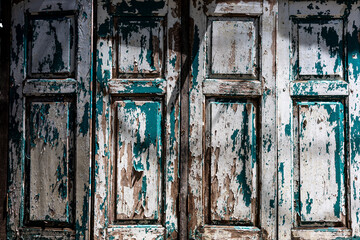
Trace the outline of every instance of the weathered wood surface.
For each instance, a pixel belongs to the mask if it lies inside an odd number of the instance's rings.
[[[210,189],[209,193],[210,203],[210,217],[211,221],[237,221],[250,224],[255,224],[257,205],[257,168],[256,137],[256,111],[254,105],[250,103],[224,102],[210,102],[208,109],[209,113],[207,114],[209,119],[208,132],[210,140],[207,147],[210,154],[209,162],[210,166],[210,181],[208,186]]]
[[[344,137],[345,133],[344,124],[344,111],[342,103],[336,102],[301,102],[296,106],[298,109],[298,132],[297,137],[299,155],[294,167],[294,171],[298,171],[299,177],[299,185],[295,187],[295,200],[300,208],[298,214],[300,215],[301,223],[345,222],[346,218],[345,199],[345,141]]]
[[[180,44],[180,31],[181,1],[165,1],[161,0],[143,1],[98,1],[97,2],[96,50],[96,95],[95,164],[94,239],[178,239],[178,203],[179,129],[179,88],[181,55]],[[133,106],[132,110],[127,108]]]
[[[233,18],[217,18],[209,19],[210,29],[209,38],[210,36],[210,42],[209,51],[211,51],[211,56],[209,56],[211,62],[209,66],[211,70],[209,71],[211,75],[218,75],[218,77],[224,77],[224,75],[232,75],[245,76],[249,78],[256,78],[258,74],[258,35],[259,31],[258,26],[258,20],[255,18],[243,18],[239,19]]]
[[[118,59],[117,66],[119,73],[119,77],[128,76],[132,74],[137,74],[145,76],[150,74],[152,75],[159,76],[163,69],[164,33],[164,22],[162,18],[149,18],[135,19],[117,18],[115,19],[117,38],[119,39],[116,46],[118,48],[117,57]]]
[[[339,78],[343,79],[344,75],[343,59],[344,60],[343,20],[328,20],[330,21],[322,20],[317,21],[312,20],[308,22],[299,20],[299,22],[295,22],[295,26],[293,26],[294,33],[293,40],[297,46],[294,46],[294,54],[298,54],[298,63],[300,67],[298,70],[299,78],[309,78],[313,77],[328,78]]]
[[[274,1],[192,1],[190,5],[190,19],[191,67],[189,99],[189,149],[190,153],[188,182],[188,239],[261,239],[276,239],[276,176],[275,99],[275,30],[277,7]],[[230,107],[225,111],[227,105],[215,107],[215,103],[210,103],[213,112],[208,111],[210,97],[217,102],[227,101],[235,106],[238,100],[252,101],[254,119],[247,123],[246,117],[238,115],[247,108],[238,103],[236,112]],[[250,226],[256,229],[252,234],[245,229]],[[256,149],[252,156],[246,149]],[[214,130],[209,126],[209,122],[214,123]],[[241,138],[233,142],[230,137]],[[240,222],[247,227],[239,227]],[[260,181],[262,187],[258,192]],[[235,134],[237,128],[240,135]],[[225,227],[219,230],[220,225]],[[236,227],[226,226],[230,224]]]
[[[358,39],[359,13],[358,2],[324,1],[280,1],[279,2],[279,15],[277,41],[278,48],[277,55],[278,140],[278,188],[279,194],[278,217],[278,239],[314,239],[359,238],[359,218],[360,206],[358,173],[359,169],[358,132],[359,107],[358,72],[359,66],[358,55],[359,43]]]
[[[28,71],[30,76],[44,76],[44,74],[56,75],[59,74],[69,74],[73,72],[75,64],[74,58],[75,50],[75,41],[74,30],[75,24],[73,16],[61,16],[42,19],[33,18],[30,22],[31,30],[30,28],[29,49],[28,53],[29,55],[29,64]]]
[[[7,10],[11,7],[10,1],[0,1],[0,23],[3,25],[0,28],[0,114],[0,176],[0,239],[6,239],[6,232],[7,210],[7,180],[8,172],[7,174],[8,158],[8,139],[9,117],[9,93],[10,49],[10,28],[11,23],[10,14],[12,12]]]
[[[116,112],[115,132],[117,133],[116,150],[116,161],[115,165],[116,169],[116,220],[126,219],[128,220],[141,219],[150,219],[157,220],[159,216],[161,209],[162,188],[161,184],[162,174],[162,143],[161,124],[162,110],[160,102],[150,101],[137,101],[126,100],[124,101],[115,102]]]
[[[47,0],[43,1],[11,1],[12,7],[10,78],[10,102],[9,171],[8,228],[7,239],[27,239],[41,238],[54,239],[89,239],[90,211],[89,199],[90,195],[90,139],[91,107],[90,103],[91,93],[90,89],[91,79],[91,1],[58,1]],[[49,112],[44,114],[40,113],[38,108],[48,108]]]
[[[29,121],[28,138],[28,150],[27,155],[29,159],[29,204],[29,217],[28,221],[49,221],[71,223],[72,221],[73,191],[72,187],[74,183],[72,182],[73,162],[73,128],[73,121],[72,110],[69,102],[38,102],[34,101],[29,104],[28,110],[30,115],[27,121]]]

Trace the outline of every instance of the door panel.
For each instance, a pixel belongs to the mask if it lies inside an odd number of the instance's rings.
[[[189,166],[189,197],[188,213],[189,239],[276,239],[276,172],[275,105],[275,76],[273,71],[275,67],[275,17],[277,6],[273,1],[216,1],[194,2],[190,2],[191,33],[191,68],[189,100],[190,118],[189,147],[190,151]]]
[[[285,46],[276,52],[279,60],[278,77],[278,128],[279,150],[278,162],[279,178],[279,238],[320,239],[332,239],[348,237],[359,238],[359,224],[357,216],[360,210],[358,172],[358,165],[359,154],[355,143],[358,137],[357,125],[359,116],[357,79],[359,64],[358,60],[359,48],[358,36],[359,16],[358,4],[338,1],[324,1],[320,2],[306,1],[281,1],[279,11],[281,13],[279,19],[278,46]]]
[[[257,207],[257,194],[256,129],[256,109],[252,103],[230,102],[225,102],[211,101],[208,105],[208,112],[209,118],[208,130],[211,139],[208,144],[207,149],[210,152],[207,157],[207,164],[210,165],[209,187],[210,191],[205,195],[210,197],[210,221],[214,223],[224,221],[229,222],[239,222],[251,224],[255,224]]]
[[[88,238],[89,219],[90,137],[90,74],[89,70],[91,42],[90,34],[91,30],[91,17],[91,5],[84,1],[74,1],[70,4],[66,1],[12,1],[12,32],[10,86],[10,119],[9,164],[8,235],[8,239],[31,239],[35,238],[50,239],[59,239]]]
[[[96,79],[97,89],[96,94],[95,169],[95,198],[94,239],[177,239],[178,231],[178,205],[179,163],[179,84],[181,55],[180,46],[180,1],[119,1],[98,1],[97,12]]]

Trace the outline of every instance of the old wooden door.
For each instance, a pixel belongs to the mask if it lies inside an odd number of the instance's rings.
[[[114,1],[98,1],[97,9],[96,82],[95,183],[94,239],[176,239],[178,226],[177,214],[179,135],[179,78],[181,57],[180,52],[180,1],[167,0],[131,1],[120,0]]]
[[[8,211],[8,239],[64,239],[88,237],[89,217],[89,197],[90,121],[90,90],[91,10],[91,3],[87,1],[46,0],[40,1],[12,1],[12,30],[10,88],[9,168]]]
[[[278,172],[279,176],[278,209],[278,239],[313,239],[360,238],[360,150],[359,146],[360,108],[360,86],[359,82],[360,58],[359,32],[360,24],[360,4],[356,1],[283,1],[279,1],[279,21],[277,50],[278,66],[277,82],[278,96],[278,137],[279,141]]]
[[[190,239],[274,239],[276,235],[276,145],[275,72],[275,30],[276,22],[275,16],[277,11],[275,1],[262,0],[242,1],[212,0],[208,1],[190,1],[191,47],[190,107],[190,132],[189,145],[190,155],[189,164],[188,235]]]

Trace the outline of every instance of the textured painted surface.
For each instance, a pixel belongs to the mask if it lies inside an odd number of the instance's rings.
[[[301,222],[342,222],[345,218],[346,213],[345,204],[345,164],[344,113],[343,104],[334,102],[312,102],[306,103],[307,102],[298,104],[299,112],[299,178],[299,199],[296,199],[300,207]]]
[[[254,223],[256,211],[257,195],[257,185],[256,140],[255,123],[256,115],[254,106],[252,104],[240,103],[231,103],[211,102],[209,107],[210,115],[210,130],[211,165],[210,194],[211,220],[221,220],[240,221],[248,223]]]
[[[358,61],[359,43],[358,39],[359,13],[359,3],[355,1],[294,1],[280,0],[279,4],[278,45],[277,55],[278,61],[277,70],[278,126],[278,189],[279,193],[278,218],[278,239],[359,239],[360,200],[359,190],[359,155],[357,147],[357,126],[360,113],[359,105],[358,74],[360,62]]]
[[[329,76],[335,78],[343,78],[343,69],[344,67],[343,62],[344,58],[343,39],[343,21],[339,20],[323,21],[311,21],[297,24],[298,42],[299,68],[299,76],[316,76],[325,77]]]
[[[137,73],[145,75],[148,74],[154,74],[159,75],[162,69],[163,61],[164,40],[163,21],[159,18],[146,18],[142,20],[138,19],[128,20],[122,20],[125,18],[118,18],[117,33],[119,34],[118,59],[118,65],[120,77],[124,74],[129,73],[137,74]]]
[[[11,43],[10,90],[10,120],[9,153],[8,202],[7,239],[89,239],[90,212],[90,157],[91,93],[90,89],[91,81],[91,1],[72,1],[54,0],[30,1],[12,1]],[[66,117],[70,102],[74,105],[72,114],[74,126],[69,126]],[[33,221],[31,228],[26,222],[28,209],[30,213],[30,219],[42,221]],[[41,115],[39,110],[48,106],[49,113]],[[75,149],[73,156],[67,155],[71,148]],[[70,134],[74,136],[72,142],[67,138]],[[62,81],[58,77],[72,77]],[[36,146],[31,147],[31,136]],[[31,192],[27,195],[27,187],[31,187]],[[28,107],[30,102],[34,101],[33,107]],[[38,129],[35,124],[43,124]],[[73,168],[65,165],[73,163]],[[71,216],[69,220],[65,219],[67,215]],[[33,125],[31,134],[30,121]],[[30,162],[30,169],[25,165]],[[64,222],[70,221],[70,225]]]
[[[251,77],[257,77],[258,47],[258,26],[256,18],[230,19],[219,19],[210,20],[211,26],[211,43],[210,47],[211,51],[211,74],[230,74],[247,75]]]
[[[30,63],[29,74],[59,74],[63,73],[68,74],[74,70],[74,35],[73,31],[74,27],[74,19],[71,17],[62,17],[58,18],[38,19],[31,20],[31,29],[30,48]]]
[[[29,132],[28,145],[30,149],[29,152],[29,173],[30,177],[29,188],[29,221],[46,221],[65,222],[70,223],[71,219],[72,193],[70,186],[72,185],[70,176],[72,169],[70,160],[72,153],[70,152],[73,147],[73,142],[71,138],[73,134],[73,127],[70,104],[62,102],[32,102],[30,105]]]
[[[161,103],[150,101],[129,101],[117,102],[117,116],[116,129],[118,134],[117,147],[116,172],[117,176],[116,183],[116,220],[127,219],[152,219],[157,220],[161,207],[161,159],[162,144],[161,131]]]
[[[190,21],[191,66],[189,98],[189,148],[188,203],[188,239],[276,239],[276,140],[275,126],[276,120],[275,97],[275,30],[277,6],[275,1],[190,1]],[[252,139],[253,133],[240,134],[240,130],[246,118],[238,116],[244,106],[238,104],[238,111],[234,111],[230,108],[214,117],[214,121],[224,121],[217,126],[216,141],[212,142],[212,149],[206,149],[206,143],[211,141],[212,135],[207,133],[207,103],[209,97],[216,97],[217,101],[241,102],[239,98],[244,102],[253,101],[261,113],[255,122],[260,125],[255,144],[248,142],[248,147],[239,147],[240,142],[246,145],[248,139]],[[250,174],[251,164],[244,167],[239,159],[246,154],[246,148],[256,147],[256,159],[259,163],[258,170]],[[215,161],[213,167],[209,167],[209,154],[216,158],[216,149],[219,149],[219,161]],[[235,149],[231,137],[238,127],[239,135],[235,134]],[[250,191],[258,193],[259,199],[258,203]],[[213,181],[210,195],[207,183]],[[261,191],[255,192],[259,185],[261,181]],[[240,149],[240,156],[236,154],[236,149]],[[215,175],[219,178],[217,188]],[[247,165],[255,159],[248,159]],[[221,219],[213,222],[212,218]],[[226,138],[231,131],[230,139]],[[240,190],[234,190],[241,185]],[[213,201],[210,196],[216,196]],[[251,231],[246,227],[253,227]],[[256,73],[256,68],[261,70]],[[247,221],[241,223],[241,219]],[[260,18],[250,16],[261,16]],[[240,136],[245,138],[240,140]]]
[[[178,205],[179,163],[179,84],[181,56],[180,51],[180,1],[149,0],[131,1],[120,0],[114,1],[103,1],[97,0],[97,9],[96,76],[96,99],[95,162],[94,239],[177,239],[178,231]],[[115,204],[116,194],[120,193],[120,187],[135,183],[134,187],[127,187],[136,195],[124,194],[125,201],[119,201]],[[121,113],[123,126],[128,126],[131,131],[123,129],[116,131],[116,112]],[[125,163],[130,168],[126,174],[116,176],[117,163],[125,170]],[[126,139],[121,136],[125,145],[117,149],[119,133],[130,136]],[[114,106],[117,101],[128,106],[134,105],[134,109],[118,108]],[[152,129],[158,131],[156,137],[145,132]],[[121,154],[126,161],[120,161],[115,153]],[[161,126],[159,118],[161,104]],[[116,186],[118,180],[122,185]],[[131,160],[126,158],[132,154]],[[145,109],[146,104],[151,110]]]

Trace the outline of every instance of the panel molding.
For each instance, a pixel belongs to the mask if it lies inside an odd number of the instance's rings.
[[[346,154],[346,129],[344,101],[340,100],[329,100],[320,99],[316,100],[300,100],[294,101],[294,175],[294,203],[295,209],[294,216],[296,227],[345,227],[348,223],[348,192],[346,188],[348,185],[346,177],[348,173]],[[334,193],[334,185],[338,186],[338,190]],[[322,191],[318,188],[323,187]]]
[[[337,18],[328,15],[326,16],[309,16],[302,18],[291,16],[292,38],[291,63],[293,79],[295,81],[310,80],[341,80],[346,81],[347,77],[346,72],[346,58],[347,60],[345,42],[346,22],[344,18]],[[317,46],[310,45],[308,48],[302,47],[301,40],[308,41],[315,40],[311,38],[311,34],[317,34]],[[341,27],[341,29],[335,29],[327,26],[332,24]],[[304,25],[302,34],[299,31],[301,25]],[[329,41],[324,38],[331,34]],[[329,63],[324,61],[324,59],[331,60],[333,61]],[[309,62],[314,64],[311,66],[306,66]],[[318,24],[321,30],[314,27]],[[303,51],[306,51],[306,55],[302,56]],[[339,42],[335,42],[337,36]],[[325,47],[331,48],[329,49],[331,50],[323,48]],[[334,56],[338,57],[334,60]],[[304,74],[300,73],[304,70]],[[331,70],[333,72],[326,73]],[[307,32],[308,35],[304,36]],[[321,56],[325,54],[325,57]]]
[[[30,226],[57,227],[74,227],[75,207],[74,209],[75,195],[74,187],[75,183],[75,141],[75,107],[74,99],[67,97],[30,97],[26,99],[26,133],[25,188],[25,225]],[[51,162],[52,165],[44,169],[38,167],[32,169],[33,162],[42,159],[45,163],[37,163],[45,167],[47,162]],[[48,208],[46,211],[43,209],[47,214],[42,216],[43,219],[36,219],[32,212],[36,213],[36,210],[42,210],[42,208]],[[36,176],[42,176],[41,182],[37,181],[32,177],[33,171]],[[63,110],[67,112],[67,116],[59,110],[54,107],[63,105]],[[34,112],[30,111],[33,105],[37,105],[41,108]],[[61,123],[55,123],[63,117],[66,121],[66,127]],[[33,152],[31,150],[40,144],[41,150]],[[54,180],[51,185],[41,186],[48,181]],[[64,213],[57,212],[59,207],[63,207]],[[48,126],[44,125],[45,129],[41,129],[41,124],[51,124]],[[35,192],[34,186],[38,190],[44,190],[45,192]],[[46,116],[53,114],[55,118],[51,119]],[[60,219],[53,218],[49,215],[57,215]],[[63,149],[58,149],[59,144],[63,144]],[[60,160],[56,166],[53,166],[56,160]],[[32,159],[32,157],[38,155],[39,159]],[[41,203],[41,199],[45,199],[46,202]],[[52,192],[46,188],[52,187]],[[42,139],[34,143],[39,137]],[[50,173],[51,170],[55,170],[55,173]],[[65,129],[58,129],[61,127],[65,127]],[[66,139],[61,139],[62,135]],[[52,168],[57,166],[56,170]],[[62,134],[60,130],[64,130]],[[53,149],[55,147],[58,152]],[[42,158],[43,154],[46,158]],[[36,133],[36,136],[31,135]],[[62,157],[66,159],[59,159]]]
[[[164,111],[163,107],[163,99],[159,97],[132,97],[134,96],[126,97],[112,96],[111,125],[111,142],[110,147],[114,153],[111,162],[107,168],[111,169],[110,173],[108,190],[109,192],[109,223],[114,227],[125,224],[129,226],[141,224],[158,224],[163,222],[164,194],[162,190],[164,186],[164,170],[163,147],[164,143],[162,130],[164,125],[163,120]],[[126,215],[125,210],[119,213],[119,207],[117,197],[123,197],[123,207],[130,208],[127,212],[132,215]],[[145,115],[146,111],[150,114],[150,110],[155,103],[159,109],[156,113],[151,113],[156,115],[155,119]],[[156,139],[151,139],[157,143],[150,144],[147,139],[151,137],[147,135],[156,130]],[[128,107],[129,114],[121,116],[119,111],[124,111]],[[156,202],[148,197],[155,194],[157,197]],[[149,125],[151,121],[155,121],[156,128]],[[119,137],[124,133],[125,137],[121,143]],[[137,190],[138,196],[133,195],[133,202],[131,199],[130,193],[136,194]],[[140,126],[137,128],[126,130],[131,126]],[[158,162],[157,168],[150,160]],[[147,216],[150,209],[154,209],[151,215]],[[156,154],[156,159],[151,159],[150,155],[154,157],[153,154]],[[151,144],[154,148],[151,154]],[[148,109],[145,111],[139,111],[144,108]],[[147,152],[147,159],[143,159]],[[122,189],[123,193],[117,193]],[[148,212],[144,207],[148,206]],[[136,212],[139,210],[143,210],[143,212]],[[135,116],[130,115],[131,111]],[[134,209],[131,209],[132,202]],[[143,117],[145,121],[140,121]],[[129,168],[131,162],[133,166]],[[131,134],[137,135],[131,137]],[[136,201],[142,205],[136,204]],[[128,172],[131,168],[131,173]],[[138,188],[141,184],[141,189]],[[121,127],[123,131],[120,131]]]
[[[118,78],[164,78],[165,63],[164,61],[166,41],[166,36],[165,31],[166,21],[164,17],[126,16],[121,17],[113,17],[114,51],[112,58],[113,58],[113,77]]]
[[[42,79],[51,78],[75,78],[77,36],[75,33],[75,29],[77,29],[77,13],[74,11],[55,11],[53,12],[43,12],[27,14],[26,17],[26,29],[27,33],[26,50],[26,74],[27,78],[44,78]],[[44,33],[38,32],[34,33],[34,23],[37,21],[49,21],[49,29]],[[69,24],[68,29],[59,24],[58,28],[52,25],[54,20],[60,24],[65,21]],[[34,53],[40,54],[41,61],[34,59]],[[39,36],[46,42],[35,43]],[[41,24],[42,27],[37,30],[45,31],[44,24]],[[36,60],[37,62],[37,70],[34,69]],[[68,32],[58,32],[59,29]],[[46,56],[42,54],[47,53],[49,54]],[[64,52],[64,47],[67,52]],[[52,48],[48,49],[50,45]]]
[[[207,98],[206,104],[205,135],[205,143],[206,147],[205,152],[204,180],[205,197],[204,195],[205,224],[219,225],[257,226],[259,219],[258,213],[259,195],[258,146],[258,112],[258,105],[257,100],[213,98]],[[224,125],[223,130],[212,128],[218,123],[221,125],[221,121]],[[234,114],[233,116],[224,116],[219,114],[220,112]],[[211,144],[218,139],[216,147]],[[218,195],[214,194],[217,190],[220,191]],[[223,137],[221,143],[219,136]],[[223,169],[218,172],[219,167]],[[219,111],[214,112],[215,108]],[[217,185],[218,189],[214,189]]]
[[[258,80],[260,71],[260,57],[259,57],[261,50],[259,43],[260,35],[259,17],[237,16],[230,17],[228,16],[224,16],[220,17],[207,17],[207,33],[206,54],[206,69],[207,67],[206,74],[207,78],[220,79],[235,79]],[[214,27],[219,32],[220,36],[214,36]],[[219,63],[215,62],[216,57],[220,57]],[[219,25],[222,21],[224,25],[216,27],[214,24]],[[221,48],[216,51],[215,46]],[[240,26],[242,22],[245,26]],[[225,69],[220,69],[219,65]],[[246,44],[250,42],[250,46]],[[248,48],[243,49],[244,46]]]

